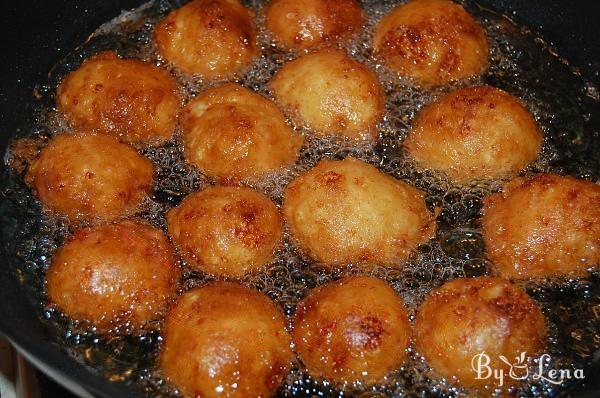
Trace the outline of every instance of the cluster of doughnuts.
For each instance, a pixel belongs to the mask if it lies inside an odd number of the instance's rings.
[[[234,282],[215,282],[179,295],[180,256],[190,268],[221,278],[237,279],[260,271],[275,258],[286,225],[294,242],[309,259],[330,269],[352,264],[363,267],[404,265],[415,248],[436,236],[436,215],[425,206],[425,193],[357,159],[323,160],[286,186],[281,210],[265,194],[244,185],[295,162],[305,139],[286,122],[286,117],[318,134],[375,142],[386,98],[375,73],[337,47],[362,31],[366,16],[356,0],[271,1],[264,9],[266,27],[279,47],[305,53],[281,67],[269,83],[275,102],[235,83],[219,83],[193,97],[185,106],[176,80],[166,69],[109,52],[92,57],[63,79],[57,93],[58,108],[77,132],[56,135],[30,166],[26,179],[46,209],[73,222],[91,224],[76,231],[55,254],[46,276],[49,302],[73,319],[89,321],[100,332],[113,332],[123,326],[137,334],[164,321],[164,339],[159,360],[160,372],[186,396],[270,396],[280,387],[296,356],[312,376],[336,383],[379,383],[406,361],[411,341],[436,373],[465,387],[483,388],[471,370],[471,357],[483,351],[489,353],[497,370],[506,366],[499,358],[538,353],[545,346],[546,322],[537,304],[510,280],[560,275],[581,276],[600,263],[600,186],[590,182],[549,174],[514,179],[500,192],[486,198],[482,223],[487,254],[500,278],[457,279],[436,290],[421,304],[412,327],[402,300],[383,280],[365,276],[347,277],[315,288],[298,304],[290,334],[282,312],[267,296]],[[406,154],[421,167],[438,171],[454,182],[515,177],[538,156],[543,136],[534,118],[519,100],[499,89],[481,85],[452,91],[421,110],[403,143]],[[413,0],[394,9],[378,23],[373,40],[374,55],[381,58],[390,69],[426,88],[481,74],[487,65],[488,47],[484,29],[459,5],[448,0]],[[253,13],[236,0],[194,0],[167,15],[155,28],[154,39],[159,55],[180,72],[208,79],[230,79],[243,72],[260,53]],[[166,213],[166,234],[146,222],[130,221],[153,191],[153,166],[134,146],[159,145],[171,139],[179,124],[185,159],[219,184],[192,194]]]
[[[162,374],[187,396],[268,396],[273,394],[291,367],[294,355],[289,345],[292,341],[299,359],[310,374],[318,380],[325,380],[340,388],[356,383],[368,386],[384,382],[390,373],[401,368],[408,358],[408,349],[412,342],[438,375],[467,388],[486,388],[490,380],[478,379],[471,367],[473,357],[483,352],[490,356],[490,366],[508,373],[509,365],[500,358],[518,358],[524,351],[528,359],[538,354],[546,347],[546,321],[537,303],[520,288],[504,279],[487,277],[455,279],[436,290],[421,304],[412,327],[403,301],[386,282],[371,276],[350,276],[316,287],[299,303],[292,321],[292,333],[287,333],[283,315],[267,297],[251,289],[229,282],[213,282],[185,293],[167,316],[159,364]]]

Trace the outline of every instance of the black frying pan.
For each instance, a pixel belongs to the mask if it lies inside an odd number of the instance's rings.
[[[18,129],[27,129],[32,121],[32,111],[28,108],[35,84],[45,83],[46,75],[53,65],[79,44],[101,24],[118,15],[121,10],[134,8],[146,0],[61,0],[45,1],[25,0],[11,1],[5,0],[0,5],[2,56],[0,65],[0,152],[5,153],[9,141]],[[39,319],[33,292],[31,287],[21,285],[7,258],[6,244],[19,226],[0,220],[2,246],[0,270],[0,332],[7,336],[24,355],[43,371],[81,395],[115,398],[136,396],[133,392],[118,383],[111,383],[63,353],[49,342],[47,332]],[[540,32],[545,39],[556,47],[561,55],[580,68],[582,74],[597,86],[600,81],[599,73],[600,59],[600,37],[598,23],[600,19],[600,2],[593,0],[479,0],[482,5],[514,16],[517,21]],[[566,394],[570,396],[595,398],[600,396],[600,368],[588,370],[585,381],[577,385]],[[3,164],[0,179],[6,178],[7,170]],[[598,147],[599,136],[597,130],[594,146]]]

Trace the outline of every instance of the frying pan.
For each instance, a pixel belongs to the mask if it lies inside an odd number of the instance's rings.
[[[32,110],[29,106],[35,85],[45,82],[46,75],[53,65],[72,50],[100,25],[118,15],[122,10],[137,7],[146,0],[55,0],[51,1],[20,0],[1,2],[0,9],[2,23],[0,27],[3,59],[0,64],[0,152],[5,153],[11,137],[19,130],[25,130],[33,123]],[[1,219],[0,228],[2,247],[0,254],[0,332],[8,338],[24,356],[43,371],[80,396],[92,396],[112,398],[137,396],[141,394],[126,388],[123,384],[109,382],[82,364],[77,362],[49,342],[48,333],[39,319],[32,288],[19,283],[14,269],[9,266],[6,244],[19,226]],[[566,59],[579,68],[582,75],[597,87],[599,82],[600,44],[597,22],[600,17],[600,1],[524,0],[480,0],[480,4],[512,16],[516,21],[537,31]],[[566,396],[593,398],[600,396],[600,368],[587,370],[586,379],[566,392]],[[7,170],[3,164],[0,178],[6,178]]]

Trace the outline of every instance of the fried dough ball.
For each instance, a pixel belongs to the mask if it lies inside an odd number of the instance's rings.
[[[290,337],[285,327],[283,314],[266,295],[236,284],[224,282],[214,282],[204,287],[195,289],[183,295],[167,317],[164,341],[159,359],[159,365],[163,375],[188,397],[268,397],[273,395],[290,369],[293,356],[290,346]]]
[[[434,216],[427,210],[424,200],[424,193],[407,184],[381,172],[377,168],[359,160],[349,157],[342,161],[322,160],[313,168],[292,182],[286,189],[284,195],[284,214],[292,234],[300,246],[315,260],[333,266],[356,262],[368,265],[382,264],[395,265],[406,259],[410,251],[433,236],[435,231]]]
[[[138,329],[150,327],[149,322],[157,320],[162,317],[175,297],[180,272],[175,255],[166,236],[161,231],[146,224],[125,221],[121,223],[93,227],[78,230],[55,254],[47,274],[47,294],[52,305],[56,306],[72,319],[90,321],[99,331],[106,331],[114,327],[128,324],[131,328]]]
[[[228,83],[207,90],[192,100],[185,108],[181,118],[184,134],[185,156],[188,161],[201,169],[204,173],[222,180],[237,180],[245,178],[255,179],[263,174],[294,163],[304,138],[299,134],[295,134],[286,123],[284,115],[273,102],[237,84]]]
[[[442,85],[452,81],[478,75],[486,68],[488,60],[488,44],[484,28],[460,5],[448,0],[413,0],[396,8],[378,24],[374,37],[374,52],[381,56],[390,68],[424,86]]]
[[[266,26],[274,35],[279,45],[285,48],[292,49],[296,48],[301,49],[313,47],[325,43],[336,43],[347,40],[362,30],[365,19],[365,15],[359,3],[355,0],[307,0],[300,2],[296,0],[271,0],[266,9]]]
[[[600,186],[589,181],[549,174],[540,174],[530,179],[518,178],[504,187],[504,192],[491,195],[484,200],[483,234],[488,257],[503,277],[515,279],[544,277],[560,275],[567,276],[583,276],[588,274],[588,270],[600,264]]]
[[[115,138],[105,135],[79,134],[59,134],[42,151],[38,159],[31,164],[26,179],[42,203],[52,211],[66,216],[70,219],[88,221],[95,219],[112,220],[135,213],[150,191],[153,181],[153,164],[129,146],[118,142]]]
[[[373,383],[380,382],[390,372],[399,368],[407,357],[406,351],[411,333],[407,314],[402,301],[390,286],[380,279],[367,276],[345,278],[316,288],[299,304],[295,318],[293,338],[296,349],[302,361],[313,376],[340,384],[358,382]]]
[[[181,100],[178,94],[178,87],[174,79],[168,72],[148,63],[131,59],[121,59],[113,52],[104,52],[85,61],[80,68],[70,73],[60,84],[57,94],[57,100],[59,108],[74,126],[81,130],[102,132],[119,137],[123,142],[134,143],[161,144],[172,136],[176,126]]]
[[[534,118],[516,98],[499,89],[487,86],[463,88],[447,94],[422,110],[413,124],[403,145],[408,153],[417,163],[426,168],[444,172],[452,180],[462,182],[474,179],[486,179],[511,177],[524,168],[536,158],[542,144],[542,134]]]
[[[281,217],[277,208],[264,194],[246,187],[212,187],[186,197],[180,205],[167,213],[168,231],[183,257],[190,266],[213,275],[239,277],[259,270],[273,259],[275,250],[280,242],[282,227]]]
[[[301,57],[286,64],[279,70],[270,83],[270,88],[281,105],[292,113],[292,117],[296,118],[298,122],[316,130],[316,134],[340,136],[354,139],[375,140],[377,136],[376,125],[382,115],[384,101],[383,92],[375,75],[370,69],[349,57],[344,50],[324,49]]]
[[[510,368],[499,357],[504,356],[512,364],[524,351],[528,357],[540,352],[546,344],[546,321],[537,303],[520,288],[503,279],[497,278],[482,277],[469,279],[463,278],[454,280],[445,284],[431,294],[420,307],[414,323],[416,349],[438,375],[465,387],[480,388],[494,381],[487,379],[477,379],[477,374],[471,366],[477,363],[477,356],[483,352],[489,356],[491,369],[502,369],[507,376],[504,381],[508,384],[511,380],[508,376]]]
[[[249,66],[253,59],[259,55],[259,50],[257,46],[253,12],[246,8],[237,0],[194,0],[173,11],[156,26],[154,37],[159,53],[182,72],[207,78],[228,77]]]

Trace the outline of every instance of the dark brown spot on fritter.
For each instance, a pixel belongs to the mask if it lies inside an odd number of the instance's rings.
[[[328,171],[325,173],[321,174],[317,177],[321,184],[326,186],[329,185],[336,185],[343,177],[343,175],[333,171]]]

